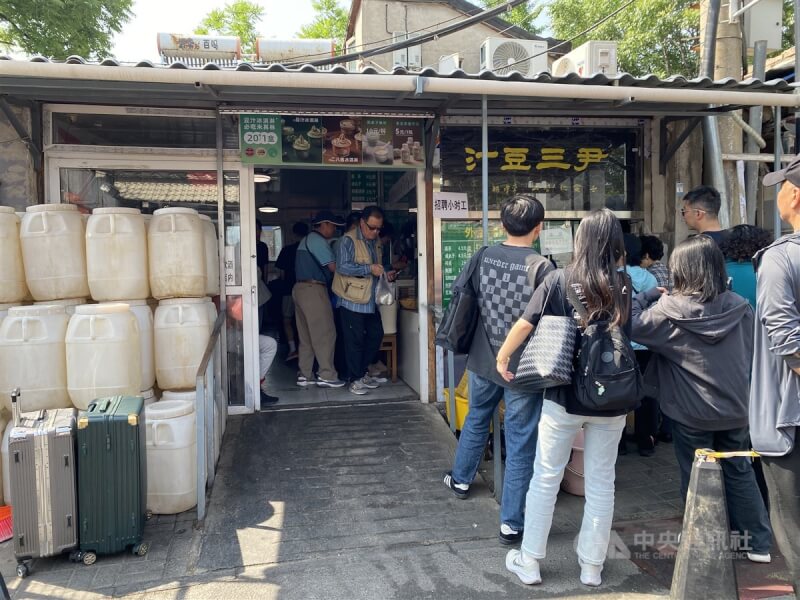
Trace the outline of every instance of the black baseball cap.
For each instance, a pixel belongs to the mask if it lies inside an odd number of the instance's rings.
[[[312,225],[318,225],[325,222],[329,222],[337,226],[343,226],[344,222],[330,211],[324,210],[318,212],[312,220]]]
[[[762,183],[765,186],[772,186],[783,182],[788,181],[796,186],[800,187],[800,155],[799,155],[794,159],[784,168],[770,173],[764,176]]]

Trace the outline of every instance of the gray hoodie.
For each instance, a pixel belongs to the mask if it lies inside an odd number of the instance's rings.
[[[689,296],[661,296],[659,290],[655,289],[635,296],[633,304],[632,340],[645,345],[654,353],[645,375],[646,383],[656,388],[662,411],[671,418],[689,427],[705,431],[719,431],[744,427],[748,424],[748,392],[753,343],[753,313],[747,300],[732,292],[726,291],[710,302],[702,303]]]
[[[800,422],[800,376],[793,369],[800,368],[800,233],[794,233],[781,238],[755,256],[754,261],[757,271],[757,318],[750,404],[750,421],[751,437],[754,449],[765,456],[782,456],[792,451],[795,446],[796,429]]]

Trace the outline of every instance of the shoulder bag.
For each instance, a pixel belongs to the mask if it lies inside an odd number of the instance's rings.
[[[463,354],[468,353],[480,318],[480,313],[478,303],[478,292],[475,288],[473,282],[474,275],[481,263],[485,251],[487,247],[483,246],[473,257],[453,284],[451,299],[435,335],[435,344],[452,352]]]

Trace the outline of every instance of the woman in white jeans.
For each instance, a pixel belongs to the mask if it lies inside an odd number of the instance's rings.
[[[539,561],[544,559],[557,496],[576,433],[584,427],[585,507],[577,548],[581,583],[591,586],[601,585],[601,573],[607,552],[613,515],[615,467],[618,445],[625,423],[626,411],[606,412],[592,411],[579,404],[570,384],[546,390],[539,427],[534,472],[526,498],[525,526],[520,550],[510,550],[506,558],[506,567],[525,584],[541,584]],[[509,382],[514,376],[507,370],[508,358],[529,336],[543,315],[575,315],[563,287],[572,286],[587,310],[590,319],[612,319],[630,335],[631,310],[630,279],[619,267],[625,263],[623,233],[619,222],[610,210],[602,209],[583,219],[576,233],[574,259],[571,265],[562,271],[556,271],[537,289],[521,319],[513,326],[497,355],[497,369]],[[554,285],[559,293],[549,294]]]

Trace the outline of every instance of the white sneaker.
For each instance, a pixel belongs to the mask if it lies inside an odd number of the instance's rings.
[[[601,585],[601,573],[603,569],[603,565],[594,565],[583,563],[579,561],[581,568],[580,580],[583,585],[596,587]]]
[[[505,562],[507,570],[517,575],[521,582],[527,585],[535,585],[541,583],[541,579],[539,563],[537,559],[527,556],[520,550],[516,549],[512,549],[507,553]]]
[[[334,380],[327,380],[319,377],[316,382],[317,386],[319,387],[336,388],[340,388],[344,386],[346,382],[338,379]]]
[[[362,380],[358,380],[353,382],[349,385],[349,391],[354,394],[359,395],[364,395],[368,393],[369,389],[362,382]]]
[[[367,375],[366,375],[357,381],[364,387],[368,389],[375,389],[379,387],[379,384],[372,379],[372,378]]]
[[[317,383],[315,379],[309,379],[302,375],[299,375],[297,378],[296,384],[301,387],[307,387],[310,385],[316,385]]]
[[[763,554],[755,553],[751,552],[747,552],[747,557],[751,562],[758,563],[766,564],[771,563],[771,556],[769,553]]]

